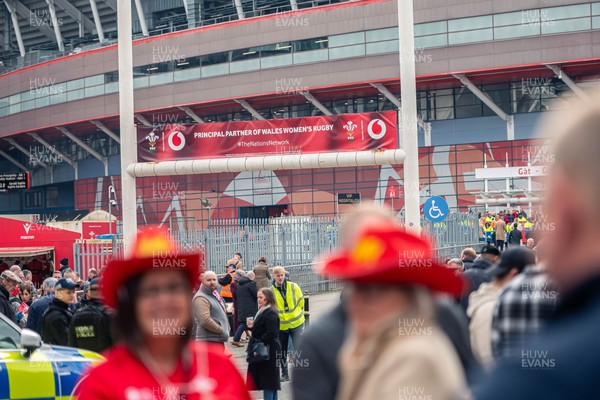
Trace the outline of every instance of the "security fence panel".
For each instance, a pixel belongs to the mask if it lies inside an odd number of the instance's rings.
[[[265,219],[232,219],[212,220],[209,229],[197,230],[195,221],[185,220],[185,226],[194,229],[182,230],[183,225],[181,218],[169,225],[177,228],[171,231],[171,235],[179,245],[180,251],[191,252],[204,252],[204,268],[223,275],[227,261],[238,251],[243,255],[242,262],[246,271],[251,270],[260,257],[266,257],[269,266],[282,265],[289,271],[292,280],[299,283],[303,290],[311,293],[342,288],[339,281],[320,276],[314,272],[313,262],[316,257],[333,251],[338,245],[341,220],[318,216],[283,216]],[[433,240],[440,260],[458,257],[464,247],[474,247],[480,244],[478,234],[478,221],[476,213],[450,213],[444,222],[434,223],[425,219],[421,221],[423,233]],[[113,258],[122,257],[123,246],[120,240],[114,239],[113,243],[75,243],[74,248],[76,270],[85,276],[90,268],[98,268]]]

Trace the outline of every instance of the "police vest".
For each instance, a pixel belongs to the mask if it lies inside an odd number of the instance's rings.
[[[278,312],[280,320],[280,330],[285,331],[296,328],[302,325],[305,321],[304,312],[304,297],[300,287],[296,284],[285,280],[285,288],[286,298],[284,299],[280,290],[276,286],[272,286],[278,308]]]
[[[227,285],[221,287],[220,296],[224,298],[232,298],[231,285],[234,281],[234,277],[235,273],[230,273],[227,275],[230,275],[231,279],[231,283]]]
[[[70,345],[100,353],[113,345],[113,339],[111,329],[112,323],[110,315],[108,315],[106,309],[99,305],[94,304],[90,304],[78,310],[75,314],[71,323],[70,330]]]

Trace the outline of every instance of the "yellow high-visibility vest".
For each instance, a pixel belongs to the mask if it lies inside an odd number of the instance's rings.
[[[273,285],[271,288],[274,293],[278,308],[278,312],[280,319],[280,330],[284,331],[296,328],[302,325],[305,321],[304,312],[304,297],[300,287],[296,284],[285,280],[286,297],[285,302],[280,291]],[[287,305],[287,312],[286,309],[286,303]]]

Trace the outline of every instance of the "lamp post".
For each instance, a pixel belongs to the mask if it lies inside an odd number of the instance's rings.
[[[112,205],[116,206],[115,193],[114,188],[112,185],[108,187],[108,191],[109,221],[109,234],[112,241]]]

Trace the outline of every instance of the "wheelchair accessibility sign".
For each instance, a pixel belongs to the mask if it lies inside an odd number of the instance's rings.
[[[449,208],[447,203],[444,198],[437,196],[433,196],[426,200],[424,207],[424,211],[425,217],[429,220],[433,222],[440,222],[444,220],[447,216],[449,212]]]

